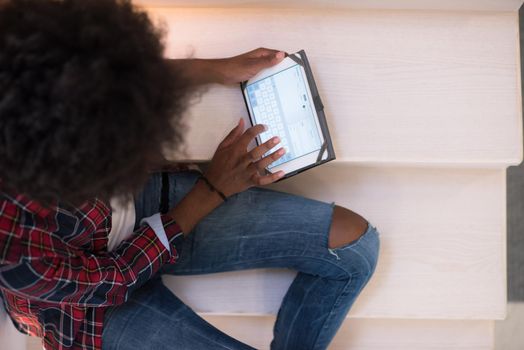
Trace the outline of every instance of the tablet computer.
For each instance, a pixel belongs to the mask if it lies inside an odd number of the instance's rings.
[[[261,124],[267,125],[268,129],[257,137],[255,144],[259,145],[277,135],[282,141],[272,150],[268,154],[281,147],[286,150],[286,154],[278,160],[267,167],[268,171],[273,173],[283,170],[287,178],[311,168],[335,159],[335,155],[324,112],[324,107],[320,98],[305,52],[302,50],[293,54],[288,54],[286,58],[278,64],[262,71],[250,80],[241,83],[241,88],[252,125]]]

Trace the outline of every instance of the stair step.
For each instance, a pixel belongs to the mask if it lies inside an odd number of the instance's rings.
[[[381,252],[376,273],[349,315],[359,318],[500,319],[505,316],[506,293],[505,232],[505,174],[504,170],[344,167],[327,165],[309,171],[277,184],[274,188],[326,201],[332,201],[355,210],[370,220],[381,232]],[[198,276],[165,276],[166,281],[176,294],[199,312],[223,314],[275,314],[294,275],[291,271],[257,270]]]
[[[414,320],[353,319],[345,321],[328,350],[451,350],[492,350],[494,341],[494,326],[492,321],[456,321]],[[274,317],[258,317],[206,316],[205,319],[216,327],[228,334],[258,349],[269,349],[269,344],[272,338],[272,329],[275,319]]]
[[[169,25],[168,57],[185,57],[189,54],[199,57],[223,57],[247,51],[259,46],[279,48],[292,52],[304,48],[309,56],[326,109],[338,160],[365,164],[389,163],[490,166],[501,167],[520,163],[522,156],[522,131],[518,60],[518,13],[506,13],[406,11],[352,11],[241,9],[190,9],[155,8],[150,11]],[[246,112],[239,88],[214,86],[194,101],[187,114],[188,134],[187,158],[197,160],[209,159],[222,138]]]

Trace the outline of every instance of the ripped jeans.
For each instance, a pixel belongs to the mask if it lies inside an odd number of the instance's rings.
[[[344,320],[350,308],[374,272],[379,249],[378,231],[370,225],[364,235],[356,241],[340,248],[328,249],[328,238],[333,210],[333,205],[297,196],[260,188],[254,188],[230,198],[199,223],[178,249],[180,257],[178,263],[164,266],[160,274],[189,275],[261,268],[287,268],[296,270],[297,274],[282,302],[274,328],[274,337],[270,348],[274,350],[295,350],[326,349]],[[187,350],[214,349],[254,349],[249,346],[221,332],[201,318],[164,286],[158,275],[133,293],[125,304],[111,308],[106,312],[103,336],[103,348],[108,350],[181,349]],[[154,174],[143,191],[136,199],[137,221],[158,211],[161,183],[160,174]],[[199,173],[194,171],[169,174],[169,206],[173,207],[194,186]]]

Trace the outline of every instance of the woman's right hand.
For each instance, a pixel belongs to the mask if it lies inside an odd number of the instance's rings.
[[[265,185],[276,181],[284,176],[284,172],[280,171],[273,174],[266,174],[265,168],[270,164],[279,159],[285,152],[282,147],[266,157],[262,157],[280,142],[276,136],[268,141],[248,152],[247,148],[250,142],[259,134],[265,131],[265,126],[257,125],[248,129],[244,133],[244,121],[240,120],[238,124],[220,144],[205,174],[209,182],[226,196],[241,192],[255,185]],[[167,214],[176,220],[185,235],[189,234],[200,220],[221,204],[222,200],[218,193],[210,191],[204,182],[199,180],[192,190]]]
[[[245,190],[251,187],[259,185],[266,185],[277,181],[286,174],[282,171],[274,173],[266,173],[266,167],[280,158],[285,154],[285,150],[281,147],[268,156],[264,157],[266,153],[280,143],[280,139],[276,136],[272,138],[248,152],[247,148],[251,141],[258,135],[266,130],[264,125],[256,125],[244,131],[244,120],[240,119],[239,123],[226,137],[219,145],[207,170],[205,176],[213,186],[227,197]]]

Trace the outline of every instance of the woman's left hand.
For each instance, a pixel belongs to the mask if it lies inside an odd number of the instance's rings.
[[[285,57],[285,52],[264,48],[258,48],[258,49],[236,56],[229,58],[215,60],[218,82],[225,84],[233,84],[242,82],[248,80],[253,77],[263,69],[273,66],[281,62]]]
[[[233,57],[221,59],[169,59],[168,61],[177,70],[190,86],[206,85],[211,83],[226,84],[226,85],[239,83],[248,80],[253,77],[263,69],[273,66],[281,62],[285,57],[285,53],[281,51],[263,48],[261,48]]]

